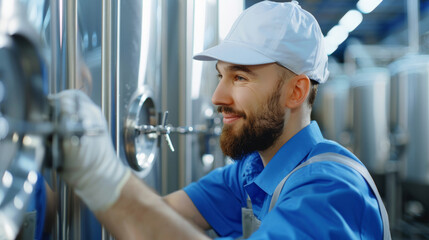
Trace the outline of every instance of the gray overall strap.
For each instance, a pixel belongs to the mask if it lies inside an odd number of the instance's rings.
[[[247,239],[254,232],[258,229],[261,223],[262,222],[258,219],[256,217],[253,213],[252,205],[251,200],[249,196],[247,196],[247,201],[246,199],[247,204],[247,208],[242,208],[242,238],[239,239]]]
[[[246,201],[247,207],[248,209],[252,209],[252,205],[251,200],[249,195],[247,195],[247,200]]]
[[[298,166],[294,169],[279,183],[274,192],[270,205],[269,212],[273,208],[277,201],[281,191],[287,179],[296,171],[303,167],[315,162],[325,162],[329,161],[343,164],[352,168],[361,174],[364,178],[371,188],[378,202],[381,215],[383,223],[383,240],[391,240],[390,230],[387,212],[378,191],[376,186],[371,176],[366,168],[358,162],[350,158],[340,154],[330,152],[317,155],[311,158]]]
[[[24,219],[22,225],[22,226],[18,235],[15,240],[19,240],[36,239],[35,237],[36,233],[37,217],[37,212],[35,211],[31,211],[33,212],[28,212],[24,214]],[[3,239],[1,235],[0,238],[1,239]]]

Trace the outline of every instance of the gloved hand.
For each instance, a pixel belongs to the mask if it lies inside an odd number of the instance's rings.
[[[69,118],[77,116],[82,119],[84,128],[88,128],[96,126],[102,129],[100,133],[90,136],[83,135],[78,142],[74,137],[66,137],[63,141],[63,149],[64,157],[63,170],[60,174],[67,184],[74,188],[75,192],[86,204],[91,210],[96,211],[104,210],[108,208],[116,202],[120,195],[121,190],[131,174],[129,168],[124,165],[117,157],[112,144],[112,141],[108,133],[106,120],[99,107],[94,104],[89,97],[82,92],[77,90],[67,90],[50,97],[60,102],[61,113],[61,117]],[[78,108],[75,104],[79,104]]]

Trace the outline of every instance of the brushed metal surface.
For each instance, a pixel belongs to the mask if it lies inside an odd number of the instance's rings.
[[[403,136],[404,148],[403,153],[398,155],[399,159],[404,161],[404,166],[401,170],[401,175],[405,180],[422,184],[429,185],[429,99],[428,95],[429,89],[429,55],[411,55],[398,60],[389,66],[392,72],[391,115],[391,126],[393,132]]]
[[[390,75],[388,70],[383,68],[367,68],[357,71],[352,80],[351,87],[353,106],[353,122],[352,141],[353,151],[367,167],[371,171],[375,173],[384,173],[386,169],[386,164],[390,157],[390,136],[388,124],[389,85]]]

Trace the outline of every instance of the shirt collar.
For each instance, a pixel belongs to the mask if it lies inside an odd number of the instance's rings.
[[[276,187],[284,177],[288,174],[299,164],[306,159],[309,153],[317,143],[323,141],[323,137],[318,125],[314,120],[310,124],[300,131],[284,144],[256,178],[255,177],[254,183],[260,187],[264,191],[268,194],[272,195]]]

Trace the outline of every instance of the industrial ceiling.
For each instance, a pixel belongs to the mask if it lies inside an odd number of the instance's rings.
[[[373,11],[367,14],[363,14],[363,21],[354,31],[350,32],[347,40],[339,46],[337,50],[332,55],[341,59],[344,49],[347,45],[349,39],[355,38],[359,40],[364,44],[381,44],[385,43],[387,37],[400,34],[407,29],[407,0],[383,0]],[[356,9],[357,0],[298,0],[299,4],[305,9],[312,13],[319,22],[324,36],[333,26],[337,25],[339,20],[344,16],[346,12],[352,9]],[[429,0],[419,0],[420,15],[420,19],[429,18]],[[407,38],[402,37],[395,40],[389,40],[390,44],[401,44],[408,45]],[[429,31],[429,25],[426,20],[425,24],[420,24],[420,34],[423,35]],[[245,0],[245,6],[246,8],[261,0]],[[289,2],[284,0],[273,0],[279,2]]]

